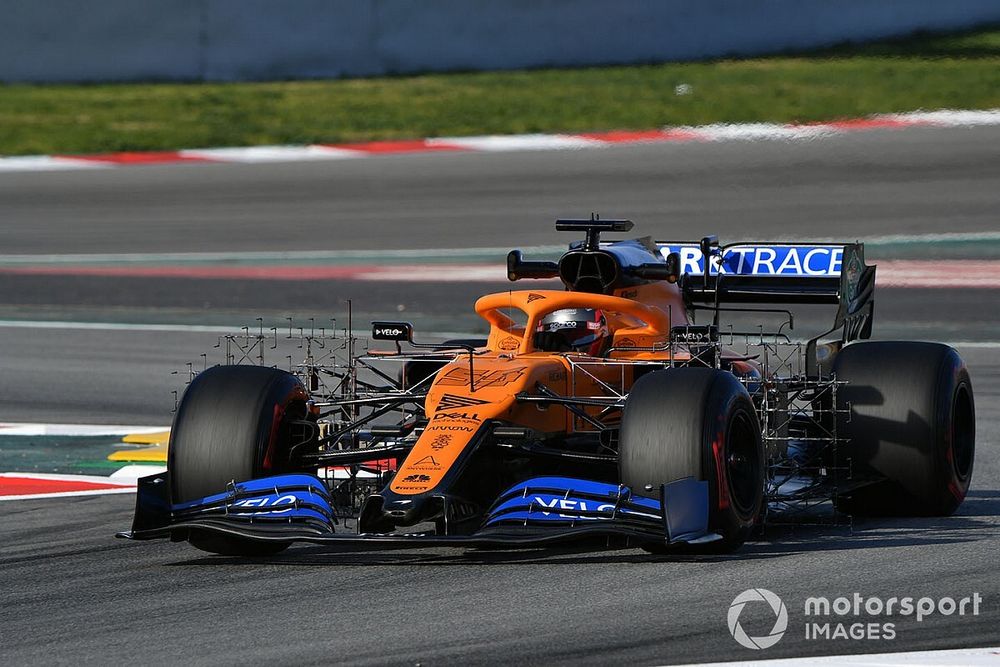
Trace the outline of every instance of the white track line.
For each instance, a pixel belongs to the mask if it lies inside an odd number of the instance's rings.
[[[528,134],[530,135],[495,135],[455,138],[443,138],[439,140],[429,140],[431,144],[440,143],[452,146],[457,146],[470,150],[484,152],[502,152],[575,149],[599,147],[607,144],[601,141],[578,136],[568,135]]]
[[[133,485],[119,488],[99,489],[94,490],[45,493],[14,495],[0,495],[0,502],[16,500],[31,500],[53,498],[61,498],[85,496],[96,496],[118,494],[134,494],[137,488]]]
[[[11,172],[54,171],[89,169],[104,169],[113,167],[115,165],[87,160],[83,160],[43,155],[38,156],[8,157],[0,157],[0,172],[7,171]]]
[[[0,436],[54,436],[77,437],[122,436],[133,434],[146,434],[163,432],[170,427],[164,426],[137,426],[115,425],[81,424],[12,423],[0,423]]]
[[[442,258],[497,257],[499,262],[510,251],[510,247],[486,247],[440,248],[383,248],[344,250],[183,252],[139,253],[0,254],[0,266],[83,264],[112,264],[135,263],[150,264],[193,263],[316,262]],[[983,231],[917,234],[903,234],[864,236],[848,239],[808,238],[792,235],[783,240],[789,242],[835,242],[860,241],[870,246],[895,245],[930,245],[944,243],[1000,242],[1000,231]],[[566,252],[568,245],[552,245],[519,246],[528,256]]]
[[[467,257],[471,255],[488,257],[493,255],[501,262],[511,248],[496,247],[405,249],[327,250],[244,252],[192,252],[136,253],[54,254],[0,254],[0,265],[41,264],[101,264],[142,263],[159,264],[197,262],[293,262],[355,260],[378,260]],[[568,244],[558,245],[522,246],[522,250],[527,254],[563,253],[567,250]]]
[[[60,482],[76,482],[98,484],[109,484],[121,486],[127,486],[129,482],[119,482],[104,476],[49,473],[21,472],[4,472],[0,474],[0,478],[32,479],[35,480],[48,480]]]
[[[11,320],[0,320],[0,328],[31,329],[114,331],[145,332],[206,333],[241,335],[244,331],[243,327],[176,324],[154,324],[132,323],[97,322]],[[429,339],[446,339],[474,337],[484,335],[467,332],[443,331],[419,331],[420,335]],[[370,338],[371,330],[353,330],[352,334],[357,338]],[[278,327],[279,335],[281,331],[287,332],[287,324]],[[270,333],[270,328],[265,326],[265,334]],[[339,328],[336,335],[342,335],[343,331]],[[251,327],[251,335],[255,329]]]
[[[1000,124],[1000,110],[994,109],[992,110],[953,110],[921,111],[889,115],[884,117],[907,121],[914,121],[927,123],[939,126],[954,127],[964,127]]]
[[[938,650],[907,652],[820,656],[797,658],[753,660],[746,660],[729,662],[697,663],[701,667],[750,667],[754,666],[767,667],[810,667],[814,665],[839,665],[847,667],[901,667],[912,666],[957,667],[961,666],[974,667],[1000,665],[1000,646],[990,648]]]

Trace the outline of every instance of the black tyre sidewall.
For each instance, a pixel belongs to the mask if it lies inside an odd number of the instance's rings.
[[[226,491],[229,484],[281,473],[286,463],[287,451],[281,451],[283,421],[297,401],[296,410],[303,410],[307,393],[299,378],[278,369],[252,366],[218,366],[205,370],[195,378],[184,394],[173,423],[168,454],[172,503],[194,500]],[[191,530],[188,541],[197,548],[211,553],[233,556],[264,556],[276,554],[289,546],[290,542],[264,542],[207,531]]]
[[[848,381],[838,392],[838,405],[845,413],[838,416],[838,436],[848,439],[842,450],[851,460],[854,474],[884,480],[851,491],[837,503],[839,507],[857,515],[949,515],[964,501],[972,476],[975,447],[975,421],[974,398],[968,370],[957,352],[946,345],[903,341],[854,343],[840,352],[834,363],[835,378]]]
[[[723,536],[723,542],[711,550],[732,550],[746,539],[764,508],[764,457],[757,417],[751,400],[742,384],[731,373],[705,368],[679,368],[647,374],[635,382],[623,413],[619,458],[621,481],[639,495],[658,497],[659,485],[687,476],[708,482],[710,510],[709,529]],[[741,503],[734,502],[734,489],[727,469],[726,452],[734,426],[740,419],[751,440],[746,446],[752,467],[749,499]]]
[[[763,512],[764,496],[764,456],[757,416],[751,400],[744,387],[734,377],[732,384],[720,376],[714,384],[706,403],[705,419],[706,429],[703,444],[703,479],[709,480],[710,498],[710,525],[729,542],[743,543]],[[726,463],[734,427],[738,419],[745,419],[756,432],[757,459],[751,463],[757,470],[751,476],[756,477],[755,492],[749,501],[738,502],[739,494],[735,491],[731,468]],[[716,422],[714,431],[708,428],[714,415]],[[715,443],[722,443],[717,453]]]
[[[276,426],[275,418],[282,419],[291,402],[306,399],[305,388],[295,376],[277,369],[252,366],[216,366],[197,375],[183,396],[173,423],[168,451],[168,469],[171,475],[172,502],[177,503],[193,500],[226,491],[226,484],[254,479],[280,471],[281,452],[267,452]]]

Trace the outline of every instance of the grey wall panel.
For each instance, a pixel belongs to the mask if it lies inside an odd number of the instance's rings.
[[[259,80],[375,75],[385,73],[613,64],[762,54],[905,34],[918,30],[949,30],[1000,21],[1000,0],[157,0],[0,0],[0,81]]]
[[[179,79],[195,79],[200,77],[201,39],[203,25],[202,0],[98,0],[94,2],[66,0],[0,0],[0,81],[77,81]]]
[[[207,10],[205,77],[212,80],[315,78],[380,74],[383,70],[373,46],[376,40],[375,2],[362,0],[209,0]]]

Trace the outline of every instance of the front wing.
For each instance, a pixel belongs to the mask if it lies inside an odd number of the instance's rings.
[[[169,472],[139,479],[133,530],[117,534],[121,537],[140,540],[161,538],[185,539],[191,530],[217,533],[262,542],[300,541],[335,546],[429,547],[434,546],[493,547],[539,546],[615,539],[637,545],[673,545],[710,543],[721,538],[708,531],[708,484],[685,478],[661,486],[659,500],[637,496],[626,486],[561,477],[539,477],[515,485],[502,494],[487,513],[480,529],[472,534],[455,535],[423,533],[356,533],[342,529],[325,484],[309,474],[290,474],[230,484],[227,491],[186,503],[171,504],[169,496]]]

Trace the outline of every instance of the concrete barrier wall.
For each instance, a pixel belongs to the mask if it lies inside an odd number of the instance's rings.
[[[952,30],[1000,21],[999,0],[97,0],[0,0],[0,81],[263,80],[377,75],[391,73],[633,63],[761,54],[902,35],[919,30]]]

